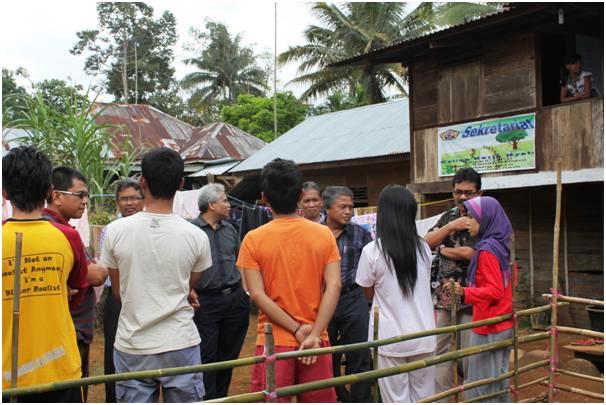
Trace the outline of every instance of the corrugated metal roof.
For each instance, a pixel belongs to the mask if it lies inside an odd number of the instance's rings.
[[[118,127],[111,131],[116,147],[112,150],[113,156],[120,157],[126,138],[130,136],[133,146],[145,149],[156,147],[169,147],[180,153],[184,160],[231,158],[243,160],[265,146],[265,142],[235,127],[225,123],[215,123],[197,128],[148,105],[138,104],[95,104],[95,111],[103,110],[97,119],[97,124],[107,124]]]
[[[221,175],[240,162],[233,160],[229,162],[216,164],[212,165],[208,165],[201,170],[191,174],[186,177],[203,177],[209,174],[217,175]]]
[[[259,170],[267,163],[276,157],[293,160],[298,164],[308,164],[376,157],[410,152],[409,135],[409,117],[408,98],[311,117],[287,132],[231,170],[231,173]]]
[[[196,137],[192,137],[192,139],[183,146],[182,153],[185,159],[217,159],[229,157],[239,160],[245,159],[264,147],[266,143],[260,139],[249,134],[230,124],[221,122],[216,122],[196,129]]]
[[[130,137],[134,147],[146,148],[161,147],[169,147],[179,152],[186,141],[197,135],[194,127],[148,105],[138,104],[105,104],[97,103],[94,107],[94,112],[102,111],[95,121],[99,124],[107,124],[117,127],[111,131],[116,146],[112,151],[115,157],[120,157],[126,137]]]
[[[421,40],[427,39],[433,36],[463,28],[471,27],[482,24],[491,20],[497,18],[501,15],[517,9],[526,9],[541,3],[505,3],[502,7],[494,11],[484,15],[472,17],[457,25],[441,27],[429,32],[426,32],[416,36],[397,41],[383,47],[342,60],[331,65],[338,66],[346,65],[384,52],[393,49],[408,45]]]

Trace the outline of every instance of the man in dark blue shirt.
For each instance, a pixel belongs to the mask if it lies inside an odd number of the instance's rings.
[[[368,341],[368,328],[369,322],[368,303],[361,288],[355,283],[355,279],[359,260],[363,247],[373,240],[370,233],[361,226],[350,222],[353,212],[353,193],[348,187],[333,186],[326,188],[322,196],[327,215],[325,223],[334,234],[341,258],[341,276],[342,282],[341,295],[333,317],[329,325],[328,330],[330,341],[333,346],[364,342]],[[371,402],[369,381],[352,384],[349,396],[343,388],[337,387],[337,394],[341,402]],[[345,371],[347,375],[371,370],[369,350],[358,351],[345,353],[347,363]],[[341,375],[341,354],[336,354],[333,359],[334,377]]]
[[[191,222],[206,232],[210,242],[212,257],[212,266],[202,273],[202,277],[195,289],[199,297],[200,308],[194,313],[194,320],[201,338],[201,360],[202,364],[232,360],[238,357],[248,328],[250,306],[249,297],[243,286],[244,280],[235,265],[240,245],[238,234],[234,227],[225,220],[229,215],[230,207],[223,185],[211,183],[205,186],[199,191],[198,204],[201,214]],[[226,397],[232,374],[231,369],[214,372],[205,372],[203,376],[205,389],[205,400]]]

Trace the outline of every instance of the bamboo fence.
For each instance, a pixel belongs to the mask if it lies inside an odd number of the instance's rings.
[[[603,305],[601,301],[559,295],[558,284],[559,231],[561,210],[561,162],[557,161],[556,216],[554,227],[554,259],[552,273],[552,288],[548,305],[517,311],[515,307],[517,299],[517,273],[514,268],[515,249],[513,249],[511,262],[513,279],[512,298],[512,313],[474,322],[455,325],[378,340],[377,327],[379,320],[375,319],[374,341],[275,354],[271,324],[265,324],[266,344],[264,355],[210,364],[104,375],[3,390],[2,396],[14,398],[20,395],[34,394],[74,387],[128,380],[133,380],[230,369],[264,362],[267,368],[266,391],[256,392],[213,400],[207,402],[255,402],[291,396],[306,392],[365,381],[376,381],[380,378],[408,372],[446,362],[453,362],[455,372],[457,359],[514,346],[514,369],[497,377],[471,382],[421,400],[420,402],[429,402],[455,395],[455,401],[459,399],[458,395],[466,390],[490,384],[513,377],[513,391],[516,402],[518,390],[532,385],[548,383],[547,399],[552,403],[555,388],[603,400],[603,395],[555,383],[556,373],[603,382],[603,379],[593,378],[557,368],[557,333],[572,333],[603,338],[603,333],[582,329],[557,326],[557,309],[569,303]],[[363,349],[372,349],[374,370],[361,373],[285,387],[275,387],[275,361],[287,359],[349,352]],[[384,345],[445,333],[453,334],[453,351],[443,354],[385,369],[377,369],[376,358],[377,348]],[[499,323],[513,318],[514,328],[513,338],[458,350],[456,342],[457,333],[463,330]],[[550,339],[549,358],[520,368],[518,361],[518,344]],[[519,337],[517,321],[520,316],[531,316],[551,309],[551,326],[549,331]],[[547,365],[549,369],[548,375],[521,385],[518,380],[518,375]],[[17,302],[14,308],[18,336],[19,305],[18,301],[19,273],[15,271],[15,293]],[[475,402],[495,397],[511,391],[509,389],[468,399],[463,402]],[[15,349],[19,339],[13,336],[13,369],[18,364]],[[525,399],[519,402],[529,402],[543,398],[543,394],[537,397]],[[16,378],[17,374],[14,370],[11,377]],[[373,399],[377,400],[378,394],[374,394]],[[373,315],[378,318],[378,310]]]
[[[204,364],[194,366],[180,367],[102,375],[70,380],[66,380],[26,387],[14,388],[3,390],[2,397],[33,394],[75,387],[138,379],[153,378],[200,372],[216,371],[251,365],[264,362],[264,356],[254,356],[246,358],[214,363]],[[358,343],[347,345],[280,353],[276,354],[276,360],[281,360],[309,356],[315,356],[327,354],[333,354],[371,348],[438,334],[450,333],[482,326],[495,324],[511,318],[513,314],[507,314],[485,320],[450,326],[368,342]],[[528,316],[549,310],[551,305],[544,306],[517,311],[517,316]],[[532,341],[544,339],[548,336],[547,332],[523,337],[520,341]],[[568,304],[559,303],[560,307]]]

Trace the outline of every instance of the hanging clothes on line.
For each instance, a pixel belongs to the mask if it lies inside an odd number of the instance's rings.
[[[262,206],[255,206],[252,208],[245,204],[242,208],[242,217],[240,227],[239,237],[242,242],[245,236],[249,231],[254,229],[269,222],[272,218],[270,209],[266,207]]]

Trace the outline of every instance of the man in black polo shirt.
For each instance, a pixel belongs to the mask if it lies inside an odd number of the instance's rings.
[[[202,278],[195,289],[199,296],[200,309],[195,312],[194,320],[201,338],[201,358],[202,364],[232,360],[238,357],[248,328],[250,306],[249,297],[242,285],[244,280],[235,265],[240,245],[238,234],[234,227],[225,220],[229,216],[230,206],[222,184],[208,184],[201,189],[198,199],[198,204],[201,214],[191,222],[201,228],[209,238],[212,255],[212,266],[202,273]],[[223,371],[205,372],[203,376],[206,393],[204,399],[208,400],[227,396],[232,370],[228,369]]]
[[[368,302],[361,288],[355,283],[358,264],[363,247],[373,240],[371,235],[365,228],[350,221],[353,214],[353,193],[349,188],[340,186],[332,186],[326,188],[322,195],[323,201],[327,214],[325,223],[335,236],[341,259],[340,265],[342,286],[339,300],[332,319],[328,327],[329,340],[333,346],[364,342],[368,341],[369,315]],[[370,389],[370,382],[363,381],[352,385],[349,395],[343,387],[336,387],[338,399],[342,402],[371,402]],[[345,370],[346,375],[370,371],[370,355],[368,349],[345,353],[347,363]],[[341,363],[342,353],[333,356],[333,368],[335,377],[341,376]]]

